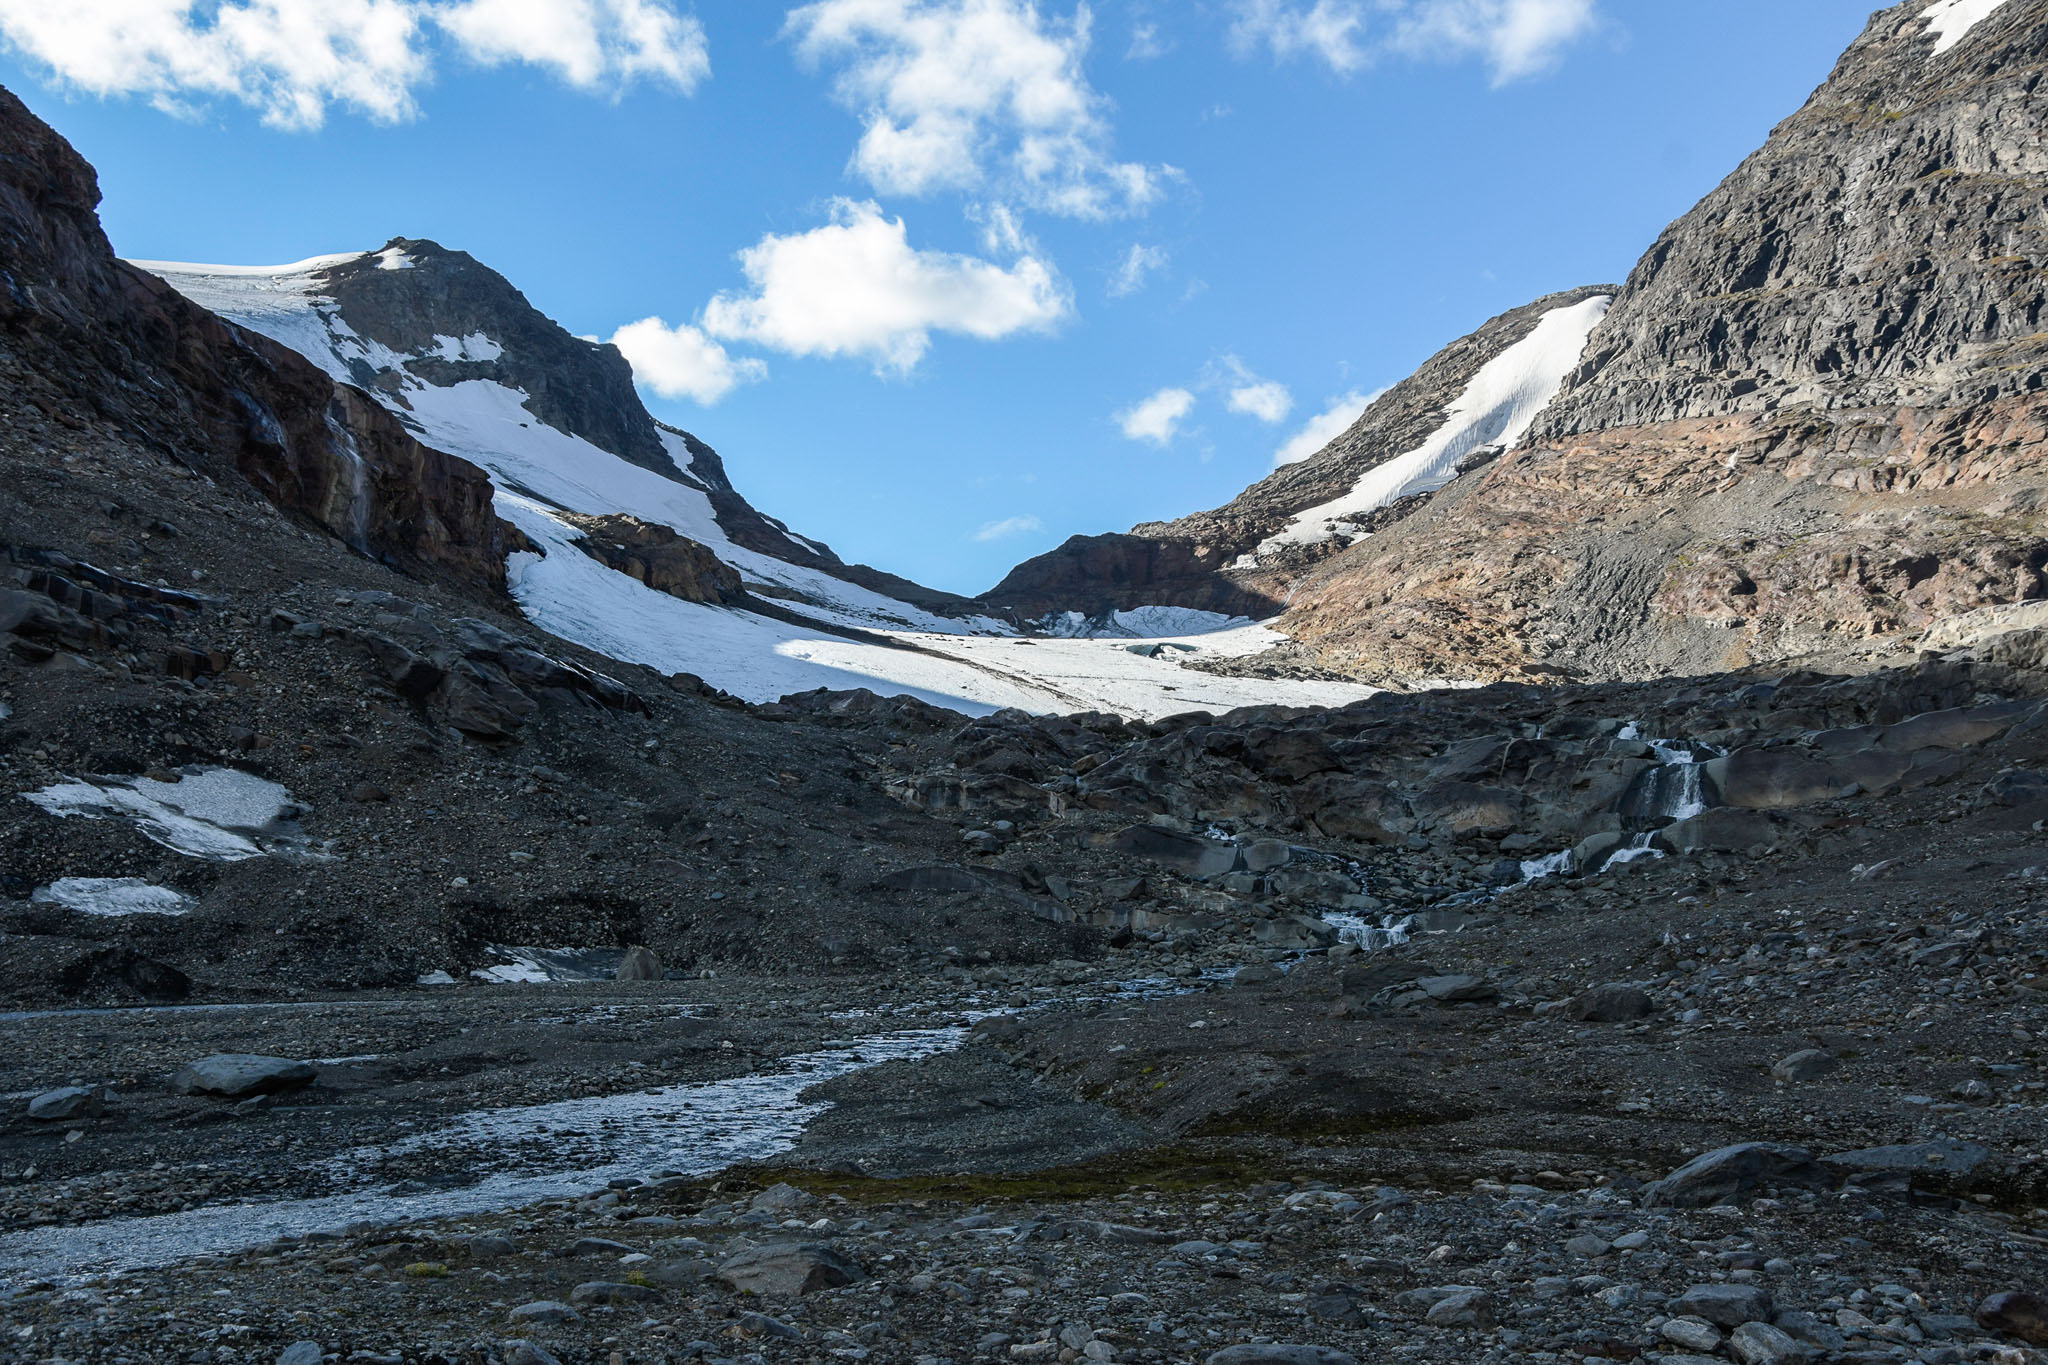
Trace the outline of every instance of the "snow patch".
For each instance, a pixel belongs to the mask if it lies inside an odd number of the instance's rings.
[[[416,264],[402,248],[392,247],[377,254],[378,269],[386,271],[393,271],[417,268]]]
[[[483,333],[473,333],[459,338],[436,333],[431,354],[452,362],[482,363],[500,359],[504,354],[504,347]]]
[[[1219,633],[1255,624],[1249,617],[1230,617],[1220,613],[1175,606],[1147,605],[1131,609],[1114,611],[1092,618],[1076,611],[1060,613],[1041,622],[1044,633],[1054,637],[1071,639],[1100,638],[1159,640]]]
[[[624,949],[542,948],[491,945],[487,951],[503,961],[470,972],[474,978],[497,984],[535,984],[553,982],[585,982],[614,980],[625,955]],[[421,984],[443,984],[428,982],[421,977]]]
[[[242,861],[298,844],[286,824],[302,810],[283,786],[233,769],[189,770],[180,782],[168,783],[149,778],[104,777],[63,781],[23,797],[57,818],[121,819],[134,824],[149,839],[184,855],[214,861]]]
[[[32,903],[57,905],[75,912],[99,917],[120,917],[136,915],[180,916],[189,913],[194,904],[191,898],[172,889],[156,886],[137,878],[65,878],[36,890],[31,897]]]
[[[1974,27],[2001,7],[2007,0],[1938,0],[1920,16],[1928,22],[1928,32],[1936,38],[1933,55],[1940,55],[1957,46]]]
[[[1612,297],[1601,296],[1547,312],[1529,335],[1481,367],[1448,412],[1448,420],[1421,447],[1369,469],[1348,494],[1299,513],[1285,529],[1259,546],[1258,554],[1358,534],[1354,521],[1405,497],[1438,490],[1455,478],[1458,461],[1483,446],[1516,446],[1582,355],[1591,332],[1607,311]]]

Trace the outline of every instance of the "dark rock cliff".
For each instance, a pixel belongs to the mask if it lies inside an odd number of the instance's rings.
[[[493,515],[489,482],[475,466],[421,445],[385,409],[334,381],[299,355],[199,309],[158,280],[115,259],[97,219],[98,185],[92,167],[10,93],[0,90],[0,340],[8,382],[38,405],[116,422],[185,464],[217,477],[241,477],[284,511],[317,524],[362,551],[414,572],[447,575],[501,589],[505,553],[523,540]]]

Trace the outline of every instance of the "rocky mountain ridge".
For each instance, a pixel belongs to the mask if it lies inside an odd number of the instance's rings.
[[[547,424],[501,376],[433,386],[387,359],[378,396],[113,264],[93,223],[82,162],[16,105],[0,105],[0,266],[14,285],[0,323],[0,982],[12,1044],[0,1066],[0,1361],[588,1365],[716,1360],[1100,1361],[1139,1365],[1549,1365],[1568,1360],[1754,1365],[2044,1365],[2048,1278],[2048,924],[2038,912],[2048,811],[2048,614],[2017,603],[1906,667],[1842,673],[1755,669],[1630,683],[1512,682],[1414,695],[1301,689],[1159,665],[1162,641],[952,638],[955,650],[767,629],[726,595],[785,580],[823,597],[845,582],[735,545],[696,488]],[[762,685],[754,705],[676,669],[619,661],[663,628],[708,651],[845,649],[831,689]],[[966,720],[858,670],[891,661],[1059,676],[1061,691]],[[1520,467],[1512,455],[1469,472],[1367,547]],[[483,333],[429,338],[449,364],[489,365]],[[371,451],[360,520],[342,435]],[[610,657],[575,641],[624,603]],[[419,445],[400,413],[492,467]],[[702,457],[656,429],[685,479]],[[136,313],[124,280],[178,325]]]
[[[1265,548],[1300,514],[1344,496],[1372,471],[1420,447],[1453,420],[1450,411],[1485,366],[1528,338],[1546,315],[1616,293],[1614,286],[1597,286],[1553,294],[1494,318],[1429,359],[1412,375],[1376,398],[1345,432],[1310,458],[1279,468],[1224,506],[1171,521],[1139,525],[1127,534],[1079,536],[1015,569],[982,600],[1031,620],[1074,609],[1088,615],[1149,605],[1173,605],[1266,619],[1284,609],[1295,581],[1311,567],[1341,552],[1351,540],[1412,512],[1418,498],[1406,497],[1358,521],[1348,534]]]
[[[1469,465],[1442,491],[1381,507],[1355,536],[1250,559],[1231,556],[1273,524],[1258,514],[1299,480],[1323,490],[1372,458],[1394,456],[1421,427],[1366,419],[1298,473],[1284,469],[1223,510],[1133,531],[1149,543],[1192,540],[1194,550],[1090,549],[1087,564],[1116,570],[1106,594],[1214,597],[1218,582],[1284,610],[1276,621],[1322,669],[1379,682],[1560,676],[1637,677],[1803,659],[1849,662],[1909,657],[1929,630],[1967,631],[1970,619],[2048,593],[2039,426],[2048,362],[2040,336],[2042,137],[2031,99],[2048,57],[2042,0],[2007,0],[1960,15],[1915,2],[1880,10],[1809,102],[1642,258],[1518,450]],[[1002,591],[1031,590],[1033,606],[1104,597],[1073,548],[1022,567]],[[1466,373],[1456,358],[1528,319],[1523,309],[1453,347],[1393,393],[1443,394]],[[1176,571],[1127,590],[1137,560],[1171,562]],[[1414,405],[1427,422],[1443,403]]]

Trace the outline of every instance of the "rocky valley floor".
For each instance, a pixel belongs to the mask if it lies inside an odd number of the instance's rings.
[[[0,1015],[14,1044],[0,1061],[0,1360],[76,1365],[153,1362],[834,1360],[1451,1361],[2031,1362],[2042,1359],[2048,926],[2048,638],[2022,627],[1891,672],[1776,671],[1603,687],[1513,685],[1158,719],[962,715],[856,690],[747,706],[690,678],[617,664],[539,632],[487,584],[379,563],[115,427],[24,400],[15,374],[0,451]]]

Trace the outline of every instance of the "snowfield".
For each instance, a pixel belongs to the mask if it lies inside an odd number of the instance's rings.
[[[1354,521],[1403,498],[1440,489],[1456,477],[1456,463],[1474,451],[1490,445],[1513,446],[1523,437],[1581,357],[1592,330],[1607,312],[1612,296],[1601,296],[1546,313],[1531,334],[1483,366],[1448,411],[1446,423],[1418,448],[1369,469],[1348,494],[1300,512],[1286,528],[1258,546],[1260,555],[1291,545],[1308,545],[1355,534]]]
[[[1935,38],[1934,55],[1941,55],[1959,44],[1975,26],[2002,6],[2007,0],[1939,0],[1921,14],[1928,21],[1929,31]]]
[[[496,510],[542,549],[509,557],[510,592],[528,618],[544,630],[617,659],[698,677],[752,703],[821,688],[907,695],[974,715],[1009,707],[1044,713],[1101,710],[1151,719],[1181,712],[1264,704],[1339,705],[1373,694],[1369,686],[1220,677],[1182,666],[1187,661],[1254,654],[1282,642],[1281,635],[1243,620],[1163,606],[1116,613],[1106,623],[1072,622],[1073,639],[1026,639],[1001,620],[946,618],[824,573],[734,545],[719,523],[706,488],[691,479],[691,456],[680,437],[662,435],[682,480],[659,475],[540,421],[526,407],[527,394],[488,379],[429,385],[407,367],[419,359],[483,362],[503,355],[502,343],[486,335],[438,336],[425,352],[406,356],[355,332],[321,292],[320,271],[363,257],[359,252],[264,268],[136,261],[201,306],[300,352],[342,383],[360,384],[364,370],[399,377],[404,406],[379,389],[373,393],[428,445],[472,461],[488,472],[496,488]],[[578,549],[582,534],[564,514],[626,513],[701,542],[788,613],[818,622],[817,630],[745,610],[683,602],[611,570]],[[382,269],[413,268],[401,251],[379,254]]]

